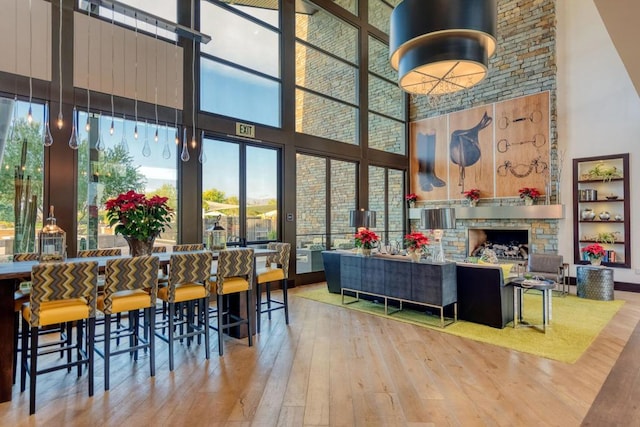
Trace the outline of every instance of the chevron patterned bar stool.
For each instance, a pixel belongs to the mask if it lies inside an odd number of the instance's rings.
[[[197,251],[204,250],[204,244],[180,244],[178,245],[173,245],[172,247],[172,251],[175,252],[184,252]]]
[[[217,329],[218,337],[219,355],[223,357],[223,333],[225,329],[241,325],[246,323],[248,326],[248,345],[252,347],[252,341],[251,318],[253,312],[252,297],[252,282],[254,278],[254,250],[249,248],[244,248],[240,249],[224,250],[219,251],[216,277],[217,299]],[[247,312],[247,319],[237,317],[224,310],[225,304],[224,298],[230,294],[244,292],[246,296]]]
[[[38,375],[76,366],[80,378],[83,365],[88,365],[88,374],[89,396],[93,396],[94,386],[94,344],[98,265],[98,262],[83,262],[42,263],[32,267],[32,288],[29,304],[25,304],[22,309],[22,330],[31,332],[22,334],[22,352],[21,393],[26,389],[26,373],[30,375],[30,414],[35,413],[36,403],[36,380]],[[38,370],[38,357],[59,351],[59,348],[38,351],[39,328],[53,324],[66,323],[69,341],[72,341],[71,324],[76,321],[76,343],[69,343],[67,350],[76,349],[77,359]],[[83,335],[86,320],[86,350],[83,345],[85,339]]]
[[[209,341],[209,321],[206,313],[209,305],[210,285],[209,279],[212,261],[212,252],[201,252],[199,253],[177,253],[170,256],[169,284],[158,290],[158,298],[169,305],[167,324],[167,336],[156,332],[157,337],[168,343],[169,349],[169,366],[171,372],[174,368],[174,341],[186,338],[189,345],[194,336],[204,335],[206,360],[210,358]],[[176,333],[176,328],[179,324],[186,327],[186,332]],[[186,302],[186,314],[184,309],[176,310],[177,304]],[[198,316],[193,315],[195,302],[198,302]]]
[[[284,243],[272,242],[267,245],[267,249],[275,250],[278,253],[267,256],[265,267],[257,269],[256,278],[256,290],[257,332],[260,333],[261,327],[261,313],[267,313],[270,321],[272,311],[283,309],[285,314],[285,321],[288,326],[289,322],[287,284],[290,254],[290,243]],[[282,285],[283,298],[282,301],[275,300],[271,298],[271,282],[281,281]],[[262,303],[262,291],[261,286],[265,283],[266,293],[266,301]],[[264,304],[267,308],[262,308]],[[271,304],[275,304],[274,308]]]
[[[121,249],[117,248],[106,248],[104,249],[99,249],[83,250],[77,251],[77,257],[79,258],[98,257],[119,256],[123,255]]]
[[[13,384],[15,384],[17,372],[18,353],[22,350],[19,346],[20,332],[20,314],[22,309],[22,305],[29,302],[31,282],[22,282],[19,289],[14,291],[14,332],[13,336],[14,342],[13,365]],[[13,262],[19,262],[38,261],[39,258],[37,253],[18,253],[13,255]]]
[[[141,256],[108,260],[106,264],[104,293],[98,297],[97,306],[99,311],[105,314],[104,343],[103,352],[96,346],[96,351],[104,360],[104,389],[109,391],[110,373],[110,358],[119,354],[132,353],[137,362],[139,349],[148,349],[150,357],[150,376],[155,376],[155,308],[157,293],[157,273],[159,266],[159,259],[155,256]],[[111,331],[111,315],[128,312],[128,327]],[[114,350],[111,346],[112,339],[130,337],[129,346],[123,349]],[[140,336],[140,310],[144,310],[144,336]]]

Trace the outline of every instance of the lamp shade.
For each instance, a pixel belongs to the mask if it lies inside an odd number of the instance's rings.
[[[421,221],[420,225],[421,229],[439,230],[446,229],[452,229],[456,228],[455,212],[455,208],[438,208],[434,209],[423,209],[421,212]]]
[[[360,210],[351,210],[350,212],[349,223],[350,227],[355,227],[376,228],[376,211],[367,211],[362,209]]]
[[[436,95],[453,92],[471,87],[484,79],[488,71],[488,60],[496,51],[496,0],[403,0],[392,12],[390,24],[390,60],[392,67],[398,71],[400,88],[410,93],[417,94]]]

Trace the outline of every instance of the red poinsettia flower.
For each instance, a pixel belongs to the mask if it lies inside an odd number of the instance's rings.
[[[600,244],[596,243],[587,246],[581,249],[582,252],[587,254],[589,258],[599,258],[604,257],[605,253],[604,249]]]
[[[173,211],[167,204],[168,198],[155,195],[149,199],[143,194],[131,190],[119,195],[115,198],[110,199],[105,202],[105,206],[107,211],[107,218],[110,226],[115,226],[115,233],[133,237],[140,240],[147,240],[152,237],[156,237],[168,227],[171,221]]]
[[[404,240],[405,246],[409,249],[413,250],[417,250],[429,244],[429,240],[423,233],[419,232],[412,232],[405,235]]]
[[[472,188],[467,191],[463,192],[464,196],[467,200],[474,201],[478,200],[480,197],[480,190],[476,188]]]
[[[355,247],[361,247],[367,249],[372,249],[379,240],[379,236],[374,232],[365,228],[363,228],[356,233],[354,237],[355,239]]]
[[[540,191],[533,187],[524,187],[518,190],[519,194],[519,197],[523,199],[525,198],[529,198],[535,200],[537,200],[541,195]]]

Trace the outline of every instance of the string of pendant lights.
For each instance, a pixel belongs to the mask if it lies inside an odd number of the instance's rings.
[[[133,136],[136,141],[139,136],[138,97],[138,50],[139,34],[138,30],[139,20],[152,23],[155,29],[154,39],[155,53],[154,123],[153,140],[158,143],[161,134],[158,113],[158,28],[162,27],[180,36],[192,39],[191,78],[195,81],[196,51],[196,42],[207,43],[212,38],[195,30],[194,20],[195,11],[192,15],[191,28],[186,27],[173,23],[113,0],[87,0],[89,22],[92,17],[92,6],[111,7],[111,89],[110,98],[111,116],[109,133],[112,137],[115,132],[115,110],[114,103],[115,81],[115,49],[114,44],[115,34],[115,11],[134,18],[135,50],[134,71],[135,75],[134,94],[134,123]],[[58,129],[62,129],[64,125],[63,107],[62,43],[63,23],[63,0],[59,0],[58,55],[59,105],[57,124]],[[89,133],[91,126],[90,74],[91,22],[87,26],[87,115],[85,130]],[[179,82],[178,45],[176,36],[174,51],[176,68],[175,97],[175,118],[174,122],[176,145],[180,142],[178,131],[178,86]],[[70,148],[75,149],[79,148],[78,126],[78,109],[74,105],[69,143]],[[45,105],[45,122],[43,144],[50,147],[54,141],[50,131],[50,111],[48,101]],[[192,98],[192,134],[191,145],[194,150],[197,146],[195,85],[194,83]],[[146,157],[151,156],[151,148],[149,144],[149,120],[144,121],[144,143],[141,154]],[[187,126],[183,125],[182,146],[180,157],[182,161],[189,161],[190,157],[187,139]],[[104,143],[101,133],[102,113],[97,113],[97,132],[96,150],[104,151]],[[168,145],[169,126],[166,125],[165,139],[161,157],[167,159],[171,157],[171,151]],[[123,115],[121,147],[126,152],[129,148],[126,135],[126,115]],[[206,162],[206,156],[201,145],[198,160],[202,163]],[[31,115],[31,63],[30,66],[30,102],[29,115]],[[123,37],[123,54],[126,47],[126,41]],[[126,76],[126,63],[122,62],[125,67],[123,77]],[[31,14],[31,0],[28,0]],[[204,132],[200,134],[202,142]]]

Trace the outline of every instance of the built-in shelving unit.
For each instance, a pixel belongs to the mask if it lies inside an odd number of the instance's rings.
[[[573,199],[574,235],[574,264],[588,264],[582,253],[582,248],[590,244],[599,243],[606,249],[608,257],[601,264],[612,267],[625,268],[631,268],[630,227],[630,210],[629,153],[623,154],[573,159],[574,191]]]

